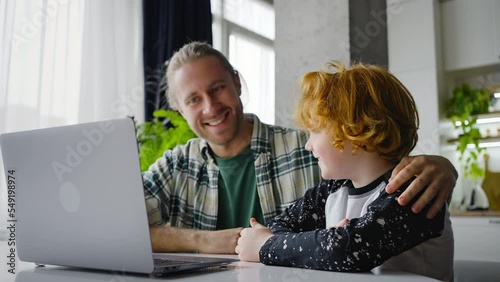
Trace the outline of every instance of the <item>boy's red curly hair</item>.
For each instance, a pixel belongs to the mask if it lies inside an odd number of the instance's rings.
[[[300,82],[302,96],[299,102],[296,114],[296,121],[301,129],[316,132],[326,130],[330,132],[333,140],[333,145],[343,151],[343,140],[350,141],[355,151],[364,150],[371,153],[375,153],[388,160],[397,162],[410,153],[417,143],[418,135],[419,118],[414,100],[407,88],[393,75],[385,69],[379,66],[357,63],[347,69],[341,62],[327,63],[327,70],[307,73],[302,78]],[[328,68],[333,68],[335,72],[329,72]]]

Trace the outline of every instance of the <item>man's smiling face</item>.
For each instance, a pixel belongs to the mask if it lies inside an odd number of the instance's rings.
[[[192,130],[201,138],[205,139],[212,146],[230,146],[241,129],[243,121],[243,107],[240,99],[241,87],[239,80],[227,71],[223,67],[216,57],[212,56],[206,56],[186,63],[176,71],[172,81],[172,85],[178,105],[178,110],[188,122]]]

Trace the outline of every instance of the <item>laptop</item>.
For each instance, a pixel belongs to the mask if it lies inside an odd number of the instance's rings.
[[[130,117],[97,122],[1,134],[0,140],[6,179],[9,183],[9,193],[15,194],[15,213],[12,218],[16,228],[16,246],[19,260],[43,264],[160,275],[164,273],[226,265],[237,259],[196,256],[181,256],[173,254],[153,254],[151,245],[142,178],[140,170],[137,141],[134,121]]]

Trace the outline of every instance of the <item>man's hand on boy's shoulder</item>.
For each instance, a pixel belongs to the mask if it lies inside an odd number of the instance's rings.
[[[398,199],[399,204],[405,205],[409,202],[423,189],[426,189],[412,207],[412,211],[416,213],[420,212],[428,203],[433,202],[426,215],[429,218],[433,218],[439,211],[445,203],[450,197],[456,182],[458,175],[456,170],[449,160],[441,156],[427,155],[421,155],[403,158],[393,171],[390,181],[386,188],[387,193],[393,193],[403,184],[416,175],[416,178]]]

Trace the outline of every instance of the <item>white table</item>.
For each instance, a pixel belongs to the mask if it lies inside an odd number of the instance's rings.
[[[115,282],[139,282],[155,280],[218,282],[233,281],[245,282],[266,281],[274,282],[279,281],[344,281],[355,282],[360,281],[364,282],[371,281],[437,281],[430,278],[404,272],[384,271],[380,273],[343,273],[302,269],[285,267],[267,266],[260,263],[235,262],[224,268],[217,268],[187,273],[170,274],[159,278],[125,273],[89,270],[53,266],[37,267],[32,263],[16,261],[15,274],[9,273],[7,264],[8,247],[6,241],[0,241],[0,281],[5,282],[92,282],[96,281]],[[223,257],[237,258],[237,256],[223,255],[217,255]]]

